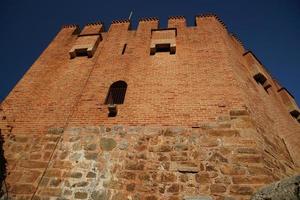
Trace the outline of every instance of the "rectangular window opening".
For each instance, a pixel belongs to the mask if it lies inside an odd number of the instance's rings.
[[[155,45],[156,49],[156,52],[171,52],[170,46],[169,42],[168,44],[157,44]]]
[[[77,57],[81,57],[88,56],[87,49],[88,48],[84,48],[82,49],[77,49],[75,50],[76,56]]]
[[[122,54],[123,56],[125,52],[127,47],[127,44],[125,42],[122,52]]]

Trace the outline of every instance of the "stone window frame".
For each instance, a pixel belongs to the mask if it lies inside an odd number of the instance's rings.
[[[172,55],[176,54],[176,42],[177,32],[177,28],[159,28],[157,29],[151,29],[151,40],[150,51],[150,55],[154,55],[158,52],[170,52],[171,55],[174,54]],[[154,43],[155,39],[152,39],[153,32],[160,31],[171,31],[169,30],[174,30],[175,32],[175,39],[174,37],[175,42],[171,43],[170,41],[162,42],[163,43],[159,42],[160,43],[155,42]],[[165,40],[172,40],[169,38]]]

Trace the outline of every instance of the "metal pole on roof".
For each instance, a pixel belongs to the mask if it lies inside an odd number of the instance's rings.
[[[131,19],[133,12],[134,11],[131,11],[128,19],[131,20]]]

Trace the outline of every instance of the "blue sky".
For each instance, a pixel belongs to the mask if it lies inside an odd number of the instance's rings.
[[[217,0],[199,0],[195,1],[165,0],[138,1],[134,0],[128,1],[122,1],[112,0],[108,1],[94,0],[84,1],[74,0],[70,1],[56,0],[47,1],[35,0],[3,0],[0,4],[0,22],[2,25],[0,33],[0,40],[1,44],[0,53],[1,57],[0,62],[0,101],[4,99],[15,85],[47,46],[59,30],[62,25],[67,24],[76,24],[83,25],[90,22],[103,21],[107,29],[113,19],[118,19],[127,18],[131,10],[134,11],[132,19],[133,23],[133,28],[136,28],[139,17],[160,17],[160,27],[166,26],[168,16],[177,15],[184,15],[188,20],[189,25],[194,25],[194,16],[198,14],[209,13],[216,13],[225,23],[230,31],[236,34],[242,40],[247,50],[252,50],[274,77],[293,94],[298,102],[300,102],[300,13],[300,0],[242,0],[244,1],[230,0],[223,1]]]

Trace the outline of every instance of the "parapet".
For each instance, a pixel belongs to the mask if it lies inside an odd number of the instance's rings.
[[[186,18],[183,16],[170,16],[168,19],[168,28],[177,28],[184,27],[188,26],[186,24]]]
[[[137,35],[147,35],[147,37],[151,34],[152,41],[151,46],[151,54],[155,54],[158,49],[169,49],[171,54],[175,53],[176,45],[176,40],[177,32],[181,33],[183,29],[187,28],[187,19],[183,16],[170,16],[168,19],[168,28],[164,29],[159,28],[159,19],[156,17],[150,17],[140,18],[139,21],[137,31]],[[75,28],[77,37],[76,41],[74,45],[69,52],[71,58],[74,58],[78,56],[85,56],[92,57],[95,51],[97,46],[102,39],[101,33],[104,32],[104,27],[102,22],[88,23],[81,31],[77,25],[67,25],[63,27],[68,28]],[[201,28],[211,32],[215,31],[224,33],[228,33],[227,28],[224,22],[215,14],[208,14],[197,15],[195,18],[195,24]],[[128,19],[121,19],[117,20],[113,20],[107,32],[122,32],[130,30],[131,26],[131,21]],[[242,43],[234,34],[229,34],[234,42],[243,53],[244,48]],[[194,26],[192,29],[196,30]],[[170,29],[174,28],[174,30]]]
[[[80,30],[80,29],[79,25],[75,24],[66,24],[68,25],[64,25],[60,28],[63,29],[70,29],[75,30],[71,33],[74,35],[75,35],[79,34]]]
[[[278,90],[278,92],[280,96],[283,101],[283,102],[286,106],[287,110],[289,111],[290,115],[296,119],[299,119],[300,113],[299,107],[298,106],[295,101],[293,96],[286,88],[282,87],[282,88]]]
[[[144,22],[157,22],[160,20],[156,17],[143,17],[145,18],[141,18],[140,17],[139,22],[143,23]]]
[[[266,90],[272,86],[271,83],[270,77],[266,71],[263,67],[262,63],[259,60],[251,51],[248,51],[242,55],[246,58],[247,63],[248,62],[250,69],[249,68],[252,77],[259,83],[263,86],[265,90]]]
[[[79,25],[73,24],[66,24],[68,25],[63,25],[62,28],[79,28]]]
[[[69,52],[71,58],[74,58],[79,56],[83,56],[92,57],[99,43],[102,40],[101,31],[102,33],[104,28],[102,23],[100,22],[96,22],[98,23],[90,23],[86,25],[77,37],[75,44],[73,46]]]
[[[131,21],[127,19],[120,19],[118,20],[113,20],[110,27],[109,26],[109,31],[115,30],[116,29],[120,31],[125,31],[130,30],[131,26]]]
[[[157,29],[159,26],[159,19],[156,17],[147,17],[145,18],[140,18],[139,21],[137,30],[138,32],[142,32],[148,30],[146,31],[153,29]]]
[[[232,39],[236,45],[240,50],[242,52],[246,51],[245,50],[245,47],[241,40],[240,40],[238,36],[233,33],[230,33],[230,35]]]
[[[203,21],[208,18],[213,19],[220,24],[220,27],[225,28],[223,29],[227,30],[227,26],[225,24],[217,15],[212,13],[207,13],[209,14],[205,14],[197,15],[195,19],[195,25],[198,26],[206,25],[208,24]]]
[[[96,22],[94,23],[90,23],[86,24],[86,25],[80,33],[79,36],[95,35],[100,34],[102,31],[103,33],[104,27],[102,22]]]
[[[287,88],[281,86],[281,85],[277,80],[273,79],[273,80],[275,87],[276,88],[278,93],[286,108],[292,117],[295,118],[300,124],[300,110],[295,100],[293,95],[291,94]]]

